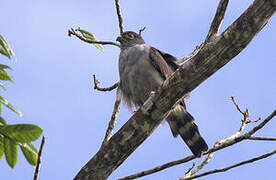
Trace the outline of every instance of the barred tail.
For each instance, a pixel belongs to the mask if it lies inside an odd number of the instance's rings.
[[[176,138],[179,134],[181,137],[190,149],[195,156],[201,156],[202,152],[206,151],[208,150],[208,146],[205,141],[201,136],[198,130],[197,126],[194,122],[193,123],[194,119],[191,114],[188,113],[183,105],[179,104],[172,110],[166,120],[169,124],[173,135]]]

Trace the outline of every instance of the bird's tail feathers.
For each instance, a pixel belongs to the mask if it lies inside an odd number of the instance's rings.
[[[181,137],[190,149],[195,156],[201,156],[202,153],[208,150],[208,146],[205,141],[201,136],[198,129],[197,125],[193,122],[195,120],[194,119],[191,114],[188,113],[185,108],[181,105],[177,105],[170,113],[166,120],[169,124],[173,135],[176,138],[179,134]]]

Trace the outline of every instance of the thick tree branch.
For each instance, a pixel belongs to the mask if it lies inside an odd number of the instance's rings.
[[[220,172],[224,172],[228,170],[245,164],[252,163],[259,160],[266,158],[275,154],[276,152],[276,150],[273,151],[254,158],[244,161],[241,162],[224,168],[218,169],[216,169],[202,173],[188,178],[184,178],[183,180],[190,180],[200,177]]]
[[[255,0],[253,4],[218,38],[216,42],[210,44],[207,43],[200,52],[189,61],[179,68],[170,78],[165,81],[160,90],[155,93],[155,95],[150,97],[145,103],[116,134],[113,135],[106,145],[103,145],[93,158],[82,168],[75,178],[75,180],[81,180],[96,179],[98,180],[105,179],[139,146],[165,118],[172,107],[186,94],[190,92],[197,87],[204,81],[222,67],[243,50],[259,31],[263,28],[275,11],[276,0]],[[241,141],[243,136],[241,136],[225,144],[230,145],[235,143]],[[208,151],[207,154],[223,147],[220,146]],[[187,161],[195,158],[193,155],[186,158]],[[253,134],[248,134],[247,138]]]
[[[99,82],[96,78],[96,75],[93,75],[94,86],[94,90],[95,89],[99,91],[111,91],[116,88],[118,87],[119,83],[118,82],[113,85],[109,87],[105,88],[98,87]]]
[[[81,40],[87,43],[94,44],[110,45],[114,45],[115,46],[120,47],[120,45],[118,43],[110,41],[103,41],[91,40],[84,37],[80,34],[75,31],[77,30],[75,30],[72,28],[68,30],[68,36],[72,36],[73,35],[77,37]]]

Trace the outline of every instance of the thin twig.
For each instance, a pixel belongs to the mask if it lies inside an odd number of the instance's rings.
[[[105,137],[102,143],[102,145],[106,144],[110,138],[112,134],[112,132],[115,126],[117,117],[120,109],[121,98],[117,95],[119,94],[117,92],[116,100],[114,106],[113,111],[110,122],[109,121],[108,127],[106,131]]]
[[[247,139],[252,140],[258,140],[271,141],[276,141],[276,138],[272,137],[256,137],[252,136]]]
[[[191,166],[185,174],[189,174],[191,171],[195,166],[196,165],[195,162],[193,162],[192,167]],[[178,180],[180,180],[179,178]]]
[[[208,155],[202,163],[194,169],[189,171],[189,173],[184,173],[186,174],[182,177],[178,179],[181,180],[182,180],[186,178],[190,177],[194,174],[200,170],[210,161],[213,156],[215,152],[213,152],[209,154]]]
[[[94,89],[95,89],[99,91],[111,91],[116,88],[118,87],[119,83],[118,82],[113,85],[109,87],[105,88],[98,87],[98,85],[100,82],[96,79],[96,75],[93,75],[94,85]]]
[[[204,43],[203,42],[200,46],[196,46],[196,47],[193,51],[192,53],[191,53],[187,56],[177,61],[177,64],[180,64],[189,59],[193,57],[196,53],[197,52],[203,47]]]
[[[95,44],[109,45],[113,45],[119,47],[121,46],[118,43],[110,41],[104,41],[90,40],[84,37],[80,34],[76,32],[77,31],[72,28],[68,30],[68,36],[72,36],[73,35],[77,37],[81,40],[88,43],[93,44],[97,43]]]
[[[272,114],[271,114],[264,120],[258,125],[253,128],[248,132],[243,135],[244,136],[246,136],[246,140],[247,139],[257,131],[259,130],[267,124],[276,114],[276,109],[275,109]]]
[[[252,163],[254,162],[268,157],[271,156],[276,153],[276,150],[273,151],[254,158],[244,161],[241,162],[230,166],[224,167],[226,168],[216,169],[202,173],[188,178],[182,179],[184,180],[188,180],[193,179],[204,176],[211,174],[212,174],[220,172],[224,172],[228,170],[245,164]]]
[[[233,96],[231,96],[231,99],[234,104],[239,112],[242,114],[244,114],[244,113],[240,108],[238,104],[236,102]]]
[[[41,162],[42,152],[44,145],[45,141],[45,137],[43,135],[41,142],[41,143],[38,154],[36,166],[33,180],[38,180],[39,171],[40,171]]]
[[[216,13],[211,25],[208,33],[206,39],[206,41],[209,41],[212,36],[217,35],[218,35],[219,29],[225,14],[229,0],[221,0],[217,8]]]
[[[139,36],[141,36],[142,32],[147,28],[145,27],[144,27],[140,29],[139,32]]]
[[[276,108],[269,116],[258,125],[253,128],[249,131],[243,135],[240,136],[236,138],[218,146],[214,147],[203,153],[203,155],[209,154],[211,153],[230,146],[240,142],[246,139],[247,139],[253,134],[260,129],[270,121],[276,114]],[[157,172],[158,172],[171,167],[188,162],[198,157],[191,155],[181,159],[169,162],[159,166],[155,167],[151,169],[147,170],[131,175],[118,179],[119,180],[126,180],[133,179],[151,174]]]
[[[238,131],[238,132],[227,138],[216,143],[218,144],[222,144],[239,136],[243,131],[246,125],[246,124],[250,123],[257,122],[262,119],[260,118],[256,120],[248,120],[249,116],[249,112],[247,108],[245,111],[242,111],[238,104],[236,102],[233,96],[231,96],[231,99],[234,104],[239,112],[243,115],[243,119],[241,121],[242,123]]]
[[[121,14],[121,12],[119,0],[115,0],[116,9],[119,23],[120,32],[121,36],[124,31],[123,24],[122,12]]]

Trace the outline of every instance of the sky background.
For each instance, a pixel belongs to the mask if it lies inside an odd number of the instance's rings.
[[[3,116],[10,124],[23,123],[29,123],[36,124],[42,127],[46,138],[40,175],[40,180],[49,180],[72,179],[86,162],[98,151],[111,115],[115,98],[115,91],[109,92],[100,92],[93,90],[93,82],[92,75],[96,74],[103,87],[109,86],[118,81],[118,58],[120,50],[114,46],[104,46],[105,52],[101,52],[92,45],[83,42],[74,37],[67,37],[67,29],[80,27],[94,33],[99,40],[115,40],[119,33],[114,1],[80,0],[52,0],[42,1],[26,0],[22,1],[8,0],[1,2],[0,34],[8,41],[15,53],[14,61],[9,61],[5,56],[0,56],[0,63],[10,65],[13,69],[10,73],[14,79],[14,83],[6,83],[8,90],[0,93],[24,114],[21,118],[9,110],[3,107]],[[264,28],[242,52],[192,92],[190,98],[186,101],[188,110],[194,117],[202,135],[211,147],[215,142],[233,134],[238,130],[242,116],[235,108],[229,97],[234,96],[242,109],[248,108],[252,119],[265,118],[275,109],[276,101],[275,49],[276,35],[276,16],[274,16]],[[121,0],[121,6],[124,19],[125,30],[137,31],[142,27],[146,26],[143,36],[147,43],[159,49],[181,58],[187,55],[204,40],[215,12],[219,0],[209,1],[203,0],[191,1],[175,0],[171,1],[143,0]],[[158,127],[146,141],[111,175],[109,179],[114,179],[154,167],[167,162],[179,159],[192,154],[180,138],[174,139],[171,134],[168,124],[164,123]],[[227,166],[275,150],[276,142],[261,142],[245,141],[221,151],[217,152],[210,163],[206,166],[204,171]],[[276,175],[275,169],[276,155],[272,157],[225,172],[201,178],[217,180],[250,179],[275,179]],[[0,180],[9,179],[13,180],[32,179],[34,170],[27,162],[20,151],[17,165],[12,170],[7,164],[5,158],[0,159]],[[229,5],[222,27],[222,31],[234,21],[253,1],[249,0],[232,0]],[[175,179],[184,175],[188,168],[192,167],[192,161],[142,178],[143,180],[164,179]],[[260,136],[276,136],[276,118],[256,134]],[[119,129],[129,118],[131,114],[126,107],[122,105],[115,130]],[[39,146],[40,139],[34,143]],[[247,130],[254,125],[248,125]],[[202,161],[194,160],[198,164]]]

